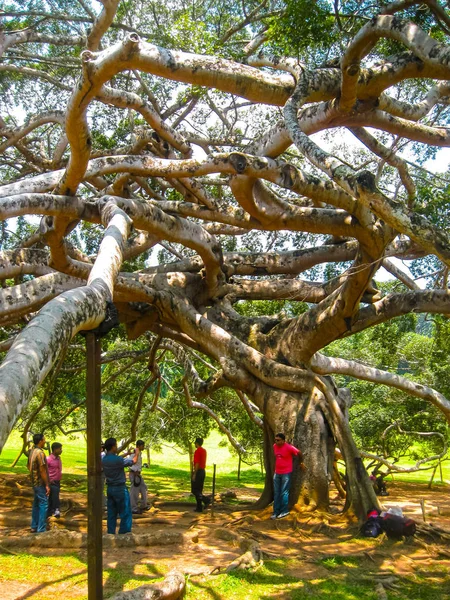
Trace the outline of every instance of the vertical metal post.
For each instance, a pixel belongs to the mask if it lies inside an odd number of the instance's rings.
[[[238,466],[238,470],[237,477],[238,481],[240,481],[241,473],[241,454],[239,454]]]
[[[88,483],[88,535],[87,543],[88,557],[88,600],[103,600],[102,567],[102,492],[101,469],[101,379],[100,361],[101,345],[95,333],[89,332],[86,335],[87,363],[86,388],[87,422],[87,461]]]
[[[214,511],[215,497],[215,493],[216,473],[216,465],[214,462],[213,467],[213,475],[212,490],[211,509],[211,516],[214,517]]]

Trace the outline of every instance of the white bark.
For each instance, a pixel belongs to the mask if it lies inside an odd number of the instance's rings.
[[[95,51],[98,49],[102,38],[112,23],[114,19],[120,0],[102,0],[103,9],[95,21],[87,39],[87,46],[88,50]]]
[[[22,409],[29,401],[37,387],[51,368],[61,351],[79,330],[95,328],[103,319],[106,301],[110,300],[114,280],[120,267],[123,246],[128,235],[129,221],[125,214],[114,207],[111,215],[111,206],[107,204],[103,211],[104,217],[111,219],[106,230],[97,259],[92,270],[88,285],[63,293],[48,303],[22,332],[18,335],[0,367],[0,448],[3,446]]]
[[[427,386],[411,381],[404,377],[352,361],[346,360],[339,358],[325,356],[317,353],[312,359],[311,364],[314,371],[321,374],[335,374],[348,375],[360,379],[396,388],[413,396],[427,400],[443,412],[450,423],[450,401],[437,391]]]

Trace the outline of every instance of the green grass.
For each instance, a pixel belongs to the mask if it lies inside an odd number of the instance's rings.
[[[290,560],[268,560],[257,572],[241,571],[206,577],[193,577],[187,581],[186,600],[257,600],[262,599],[309,600],[316,597],[325,600],[378,600],[374,582],[369,578],[365,579],[368,571],[367,561],[360,557],[341,557],[337,555],[318,561],[330,571],[330,576],[307,580],[291,576],[288,572],[294,561]],[[0,582],[29,582],[31,574],[33,586],[32,600],[49,600],[49,584],[64,588],[64,600],[86,600],[86,582],[87,574],[86,559],[75,554],[49,557],[26,554],[15,556],[0,554]],[[157,563],[144,561],[130,553],[130,559],[113,565],[106,565],[103,571],[104,595],[106,599],[121,590],[128,590],[159,579],[165,574],[166,569]],[[450,592],[445,574],[446,567],[435,564],[435,570],[441,577],[431,582],[413,575],[399,578],[398,589],[388,591],[388,600],[449,600]]]
[[[374,581],[364,579],[369,569],[360,557],[345,557],[336,556],[325,559],[329,561],[333,559],[336,566],[331,569],[329,577],[321,577],[309,580],[301,580],[286,573],[287,563],[293,561],[277,560],[266,561],[263,567],[254,573],[241,571],[207,578],[194,578],[188,581],[186,600],[257,600],[261,599],[274,600],[308,600],[315,598],[326,600],[378,600]],[[447,580],[443,577],[440,582],[423,582],[413,576],[399,579],[398,589],[388,591],[388,600],[450,600]]]
[[[82,557],[76,554],[66,554],[56,557],[22,554],[15,556],[0,553],[0,594],[2,585],[8,582],[33,583],[33,600],[48,600],[50,594],[48,590],[49,586],[60,585],[71,590],[64,593],[64,600],[86,600],[87,572],[87,565],[85,555]],[[107,566],[102,570],[105,599],[119,591],[132,589],[158,579],[164,576],[165,570],[159,568],[152,563],[148,564],[133,564],[128,563],[111,566]]]

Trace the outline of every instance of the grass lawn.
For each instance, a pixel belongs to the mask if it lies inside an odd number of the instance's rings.
[[[209,577],[195,577],[188,579],[185,600],[309,600],[316,597],[325,600],[379,600],[372,581],[365,577],[369,566],[363,557],[341,557],[337,555],[315,561],[326,570],[326,574],[314,579],[305,580],[288,575],[292,560],[267,560],[257,572],[240,571]],[[48,600],[48,585],[57,583],[64,588],[64,600],[88,600],[85,590],[87,573],[86,559],[74,554],[52,557],[23,554],[16,556],[0,554],[0,588],[10,582],[29,582],[31,573],[34,586],[32,600]],[[139,563],[131,566],[126,560],[116,566],[104,569],[103,576],[105,599],[121,590],[125,591],[159,579],[165,570],[154,563]],[[448,600],[450,591],[445,578],[445,567],[438,564],[434,567],[440,581],[426,581],[419,576],[407,579],[403,578],[396,589],[388,592],[388,600]]]

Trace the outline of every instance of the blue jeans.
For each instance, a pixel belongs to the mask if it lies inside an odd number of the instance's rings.
[[[278,515],[283,513],[288,512],[289,493],[292,473],[288,473],[286,474],[274,474],[274,493],[273,514]]]
[[[34,499],[32,507],[32,515],[31,528],[39,533],[46,531],[47,523],[48,498],[46,494],[46,486],[37,486],[33,487],[34,493]]]
[[[128,489],[124,484],[119,486],[107,486],[107,532],[110,534],[115,534],[116,532],[117,517],[120,517],[120,525],[118,533],[121,534],[131,532],[132,524],[132,516],[131,507]]]

